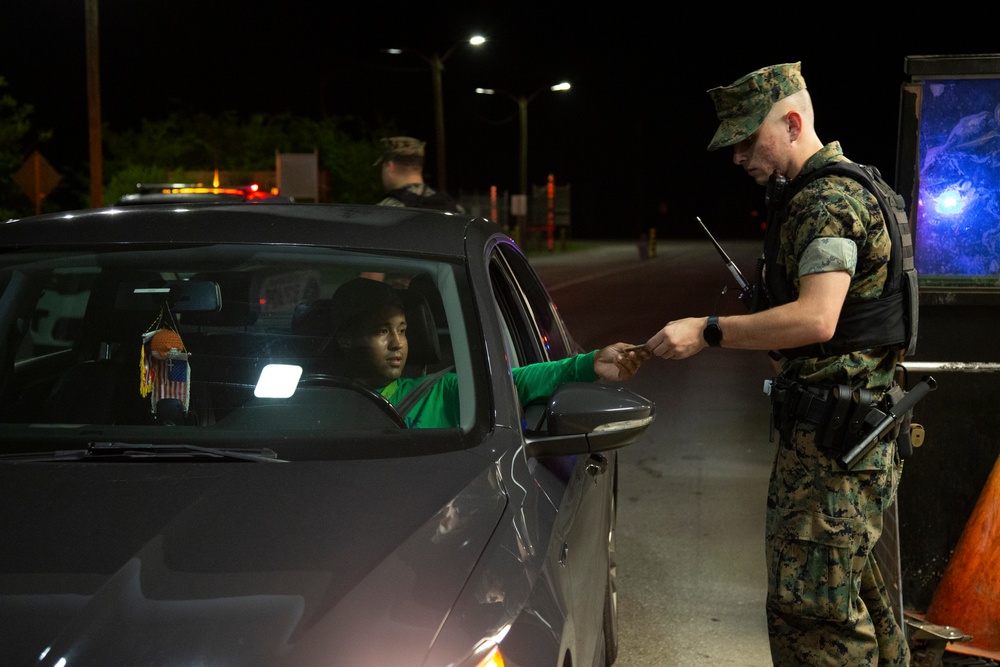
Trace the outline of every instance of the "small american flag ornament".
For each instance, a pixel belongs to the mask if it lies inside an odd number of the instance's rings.
[[[141,392],[143,396],[151,395],[152,410],[155,415],[157,402],[162,399],[179,399],[187,412],[190,402],[190,384],[191,372],[188,354],[178,332],[168,328],[162,328],[143,334]]]

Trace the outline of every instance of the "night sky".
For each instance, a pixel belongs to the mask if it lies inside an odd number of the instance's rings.
[[[260,2],[100,0],[99,8],[102,120],[119,131],[178,110],[349,116],[374,129],[391,120],[401,132],[427,139],[433,155],[434,128],[430,68],[418,55],[386,56],[384,47],[405,47],[426,55],[442,54],[474,33],[484,34],[490,40],[480,48],[457,47],[446,61],[443,79],[449,191],[517,190],[519,162],[517,105],[508,97],[475,95],[475,86],[502,89],[518,97],[541,91],[528,106],[528,182],[541,185],[549,173],[572,188],[573,235],[579,238],[622,238],[654,225],[662,237],[696,235],[695,214],[721,235],[744,236],[758,231],[752,212],[761,207],[763,191],[731,163],[731,150],[705,150],[717,123],[706,89],[730,83],[757,67],[799,60],[816,105],[818,134],[823,141],[839,140],[851,159],[876,164],[891,179],[895,171],[900,93],[906,56],[1000,52],[992,22],[972,16],[902,19],[885,8],[867,20],[854,6],[830,5],[837,13],[826,16],[815,6],[808,20],[789,6],[773,10],[783,18],[765,16],[758,5],[735,12],[707,3],[677,12],[675,3],[639,10],[636,3],[557,6],[553,3],[424,3]],[[85,167],[88,157],[84,0],[0,0],[0,73],[16,100],[35,105],[34,124],[56,133],[42,154],[59,170]],[[550,93],[546,88],[565,79],[574,85],[568,93]],[[432,184],[437,170],[431,163],[426,171]]]

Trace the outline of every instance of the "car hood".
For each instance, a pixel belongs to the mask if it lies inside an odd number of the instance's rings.
[[[419,664],[465,584],[506,502],[496,478],[496,464],[465,451],[435,456],[367,461],[328,461],[279,464],[235,463],[25,463],[0,465],[0,488],[6,500],[0,526],[0,620],[4,665],[105,664],[313,665]]]

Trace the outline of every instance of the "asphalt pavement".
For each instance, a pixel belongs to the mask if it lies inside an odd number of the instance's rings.
[[[655,401],[657,419],[639,441],[619,452],[618,563],[620,638],[619,667],[766,667],[770,665],[764,610],[766,582],[763,547],[766,489],[775,447],[769,438],[768,402],[761,385],[776,372],[763,352],[708,348],[684,361],[650,359],[624,387]],[[942,386],[914,408],[914,421],[926,427],[927,441],[907,460],[897,502],[887,517],[888,542],[880,543],[883,575],[908,612],[920,614],[941,592],[939,582],[963,539],[967,556],[943,595],[966,595],[951,616],[935,621],[981,638],[970,643],[952,642],[944,656],[944,665],[1000,665],[1000,654],[989,649],[989,630],[996,627],[996,588],[988,585],[996,561],[994,509],[997,485],[990,482],[998,472],[996,396],[1000,390],[998,348],[990,336],[968,336],[968,332],[995,329],[997,300],[993,294],[969,295],[930,290],[921,295],[919,352],[905,364],[914,384],[921,375],[932,371]],[[734,280],[708,239],[659,239],[655,256],[643,260],[634,242],[596,242],[584,250],[531,255],[532,260],[578,344],[590,350],[615,342],[642,343],[671,319],[745,313]],[[720,240],[734,262],[747,277],[753,274],[762,241]]]
[[[656,401],[657,420],[637,443],[619,452],[618,556],[620,652],[616,667],[768,667],[770,660],[763,606],[766,588],[763,542],[766,489],[774,445],[768,441],[767,401],[761,390],[763,379],[773,374],[764,353],[711,349],[682,361],[649,360],[625,387]],[[635,242],[608,242],[580,251],[533,256],[531,261],[545,283],[576,341],[588,349],[619,341],[642,343],[671,318],[739,312],[734,290],[723,296],[720,289],[731,277],[708,240],[659,241],[655,257],[641,259]],[[761,245],[749,241],[725,242],[724,246],[745,274],[750,270]]]

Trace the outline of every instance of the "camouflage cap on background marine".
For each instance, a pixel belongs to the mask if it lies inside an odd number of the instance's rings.
[[[717,87],[707,91],[714,103],[720,124],[707,149],[713,150],[738,143],[753,134],[765,119],[775,102],[785,97],[806,89],[806,84],[801,74],[799,62],[774,65],[757,70],[739,79],[729,86]]]
[[[381,141],[383,145],[383,154],[375,163],[375,165],[400,157],[407,157],[412,160],[423,159],[425,154],[425,142],[411,137],[401,136],[384,138]]]

